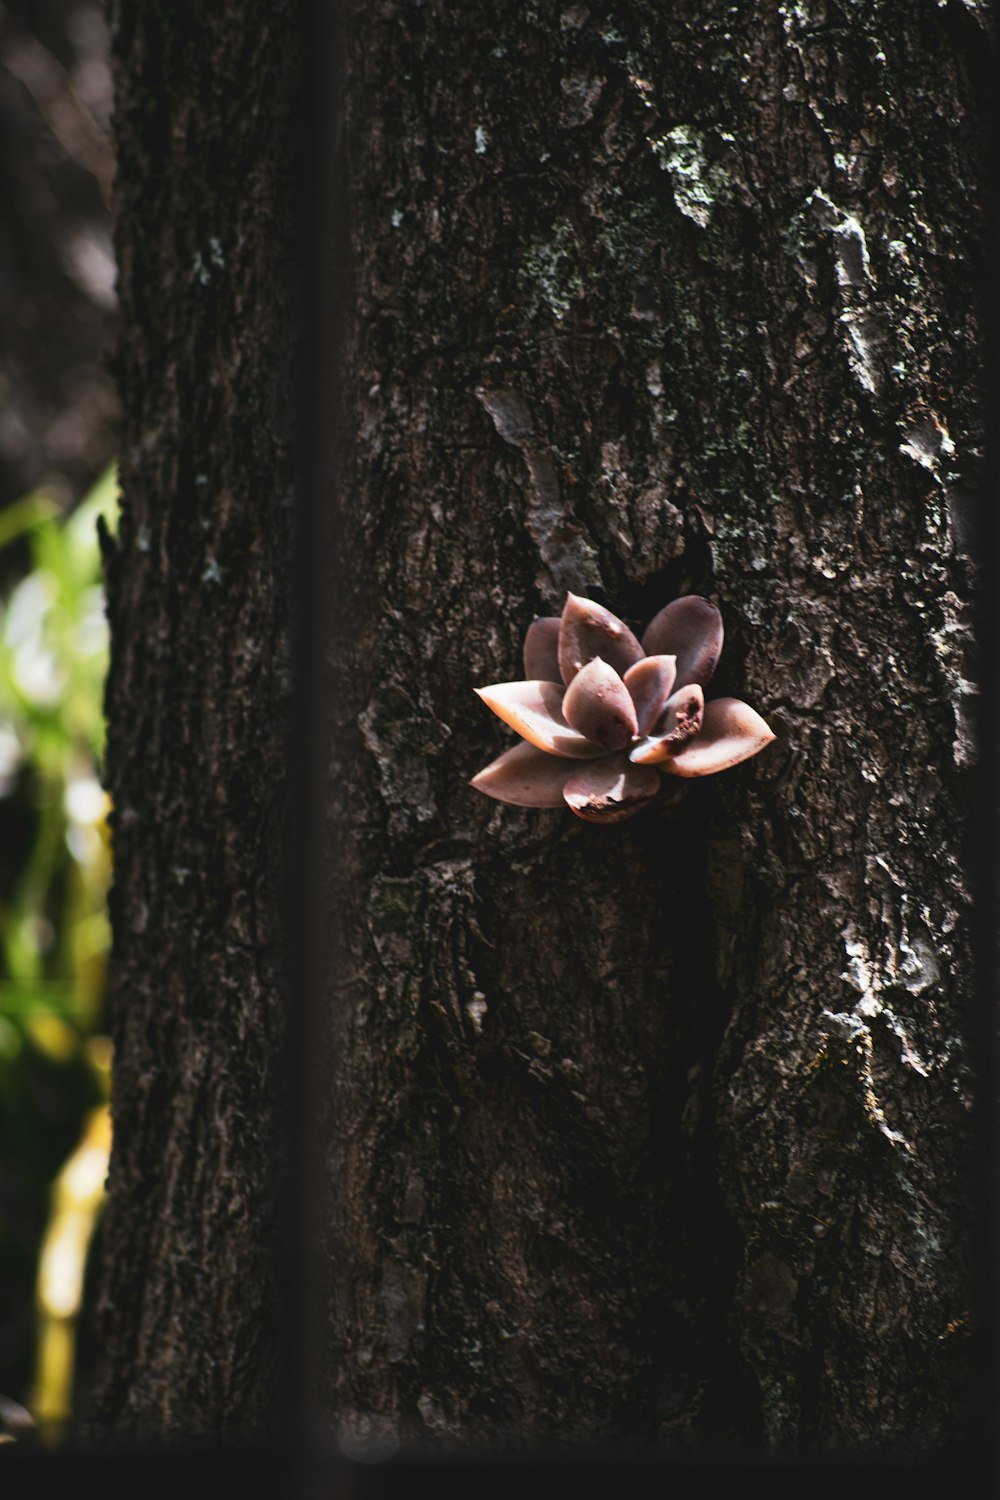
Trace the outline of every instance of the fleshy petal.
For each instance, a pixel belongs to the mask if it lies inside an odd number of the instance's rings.
[[[677,658],[676,689],[696,682],[704,688],[711,678],[722,650],[724,632],[721,614],[715,605],[700,596],[690,595],[673,601],[654,617],[643,636],[644,654],[675,654]]]
[[[558,648],[560,617],[540,617],[533,621],[526,634],[523,652],[526,679],[550,681],[562,685],[562,677],[559,669]]]
[[[703,689],[695,683],[676,691],[668,701],[654,735],[634,747],[630,757],[636,764],[654,764],[659,763],[678,753],[701,730],[705,708]]]
[[[557,758],[527,743],[520,743],[502,754],[471,779],[470,785],[496,800],[517,806],[545,808],[564,806],[563,788],[574,768],[569,762]]]
[[[633,634],[615,615],[597,603],[568,593],[561,619],[558,646],[558,660],[563,681],[568,686],[576,675],[589,661],[599,656],[621,674],[646,654]]]
[[[639,735],[648,735],[662,712],[671,694],[676,677],[677,659],[672,655],[656,655],[643,658],[626,671],[623,680],[631,695],[636,711]]]
[[[604,753],[599,745],[591,742],[567,723],[562,712],[563,688],[555,683],[537,680],[493,685],[475,691],[489,708],[533,745],[552,755],[577,759],[593,758]]]
[[[605,751],[621,749],[637,734],[637,718],[632,698],[622,679],[614,669],[599,657],[595,657],[578,672],[566,690],[562,702],[562,711],[569,725]]]
[[[651,768],[633,765],[623,752],[594,762],[585,767],[572,771],[564,786],[563,796],[567,804],[576,815],[588,821],[606,823],[618,822],[630,817],[653,801],[661,788],[659,774]]]
[[[702,776],[724,770],[756,754],[777,737],[760,715],[748,705],[734,698],[721,698],[706,704],[701,733],[676,754],[663,763],[662,770],[684,777]]]

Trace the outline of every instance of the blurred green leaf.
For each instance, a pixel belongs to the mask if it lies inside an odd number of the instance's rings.
[[[0,549],[5,547],[41,523],[51,520],[58,515],[58,508],[52,500],[43,494],[32,494],[7,506],[0,514]],[[105,475],[99,483],[104,482]],[[113,474],[113,470],[107,471]]]
[[[86,1118],[106,1094],[109,1042],[102,1036],[106,956],[110,940],[105,900],[110,879],[110,850],[106,822],[108,799],[99,781],[104,729],[102,701],[108,648],[97,524],[101,517],[111,532],[117,524],[117,485],[113,467],[103,474],[79,507],[66,518],[43,492],[29,496],[0,513],[0,550],[18,541],[29,565],[0,598],[0,1135],[4,1140],[5,1191],[17,1195],[22,1222],[39,1221],[58,1167],[79,1140]],[[24,1265],[32,1248],[20,1232],[0,1224],[0,1265]],[[36,1399],[46,1399],[44,1370],[40,1367]]]

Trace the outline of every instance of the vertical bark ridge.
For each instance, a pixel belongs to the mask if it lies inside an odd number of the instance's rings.
[[[166,5],[116,8],[114,16],[118,161],[117,242],[123,332],[116,362],[124,409],[120,461],[122,524],[107,567],[113,657],[108,688],[107,783],[112,795],[116,877],[112,900],[111,1027],[115,1045],[114,1130],[100,1308],[104,1370],[94,1407],[97,1428],[122,1434],[234,1437],[264,1431],[272,1409],[276,1329],[272,1223],[281,1019],[278,861],[287,705],[288,564],[291,509],[289,268],[294,238],[292,191],[294,41],[291,8],[225,6],[200,23]]]

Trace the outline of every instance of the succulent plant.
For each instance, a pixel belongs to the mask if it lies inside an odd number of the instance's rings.
[[[719,609],[706,599],[692,595],[676,599],[653,618],[640,642],[622,621],[601,605],[569,593],[561,616],[535,619],[524,642],[525,680],[475,689],[487,706],[522,736],[522,743],[505,752],[470,780],[474,788],[500,801],[519,806],[545,808],[567,805],[577,816],[596,823],[621,822],[652,802],[660,789],[660,772],[682,777],[698,777],[721,771],[758,753],[776,736],[752,707],[730,696],[705,701],[704,693],[722,651],[723,627]]]

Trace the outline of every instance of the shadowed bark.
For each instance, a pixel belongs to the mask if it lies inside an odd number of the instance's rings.
[[[295,7],[232,3],[195,26],[187,10],[167,5],[117,6],[114,19],[118,153],[117,251],[123,328],[116,368],[123,401],[121,526],[107,566],[113,656],[108,687],[107,781],[112,793],[115,873],[110,1011],[116,1059],[113,1093],[114,1132],[100,1302],[104,1373],[94,1404],[97,1421],[117,1434],[246,1436],[266,1430],[275,1403],[274,1173],[279,1060],[283,1021],[279,868],[288,710],[289,554],[293,496],[290,433],[291,260],[294,250]]]

